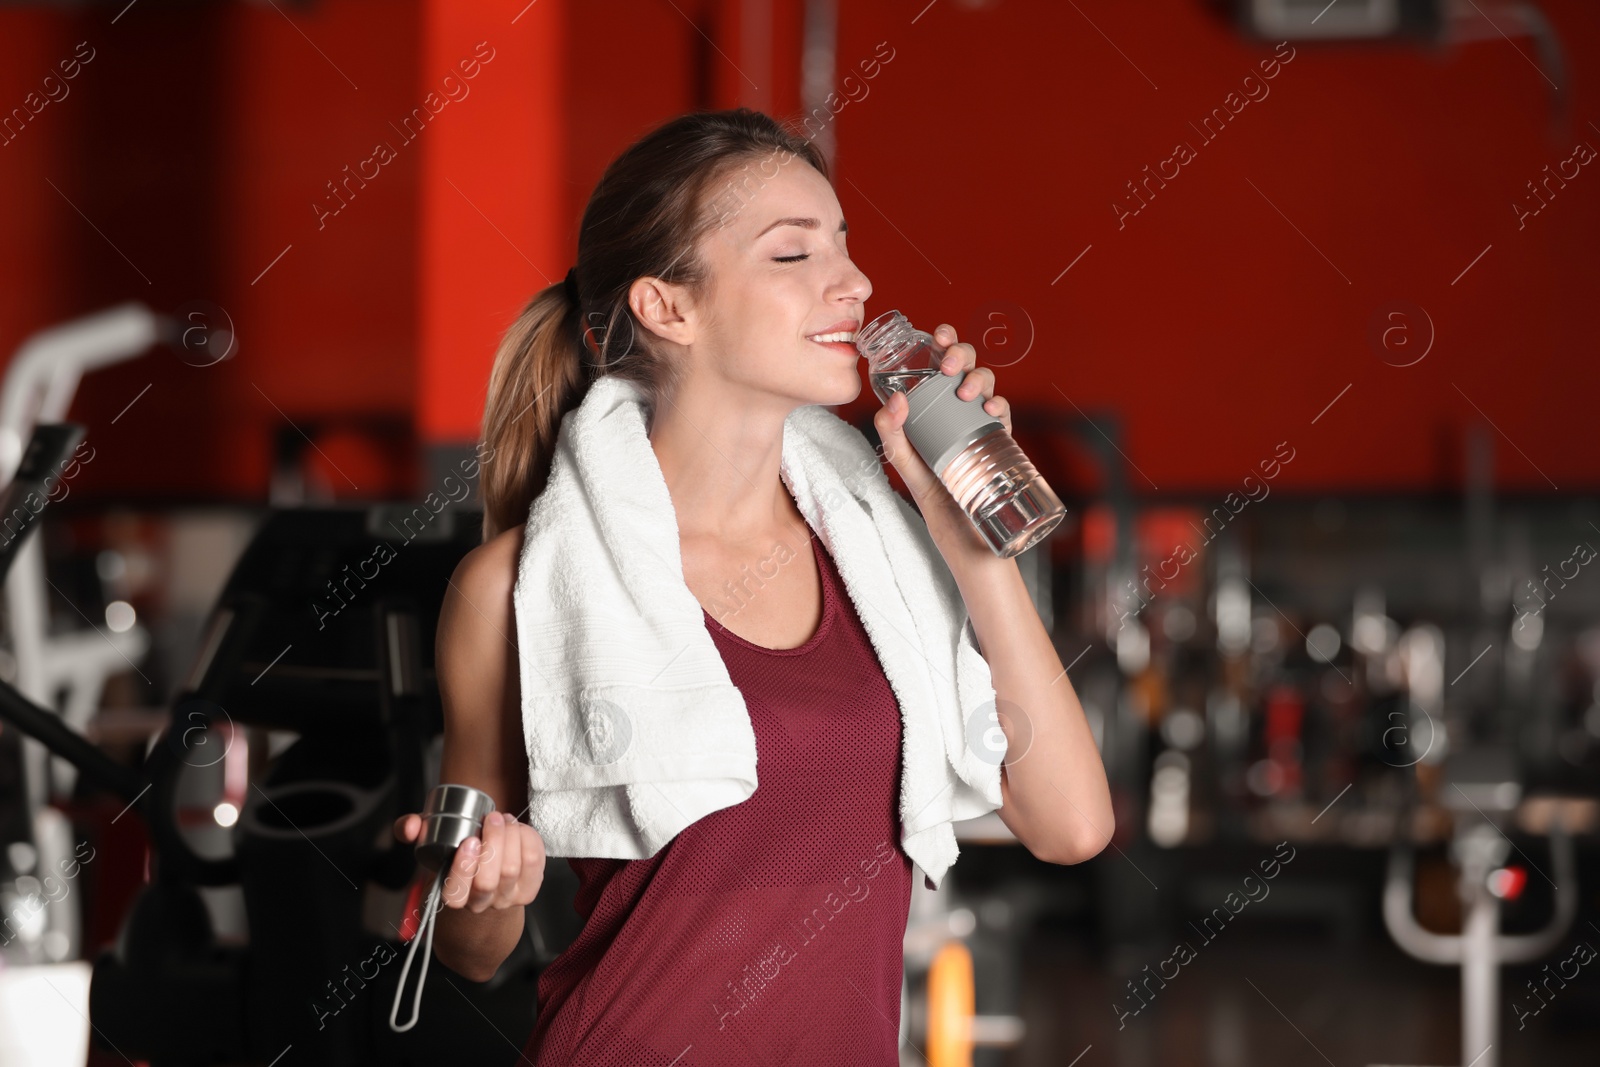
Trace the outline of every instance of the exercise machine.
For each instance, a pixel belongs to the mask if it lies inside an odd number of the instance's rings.
[[[85,428],[61,421],[81,375],[165,343],[191,353],[231,349],[231,338],[193,335],[188,324],[131,303],[36,335],[19,352],[0,391],[0,457],[7,538],[0,550],[16,669],[0,679],[0,718],[11,738],[28,738],[0,824],[0,899],[38,896],[39,871],[79,877],[89,860],[73,851],[71,821],[49,802],[61,788],[109,792],[125,805],[116,834],[141,821],[150,837],[149,873],[115,940],[86,965],[75,919],[82,898],[57,900],[7,929],[7,981],[53,965],[87,968],[87,1014],[95,1045],[109,1053],[167,1065],[515,1062],[534,1021],[536,970],[555,953],[530,907],[530,930],[491,981],[479,984],[439,972],[424,994],[427,1019],[403,1035],[386,1026],[400,966],[391,964],[420,919],[413,850],[391,838],[394,817],[420,808],[435,778],[442,721],[432,663],[435,624],[451,572],[480,538],[481,511],[405,503],[275,511],[264,518],[212,609],[194,661],[170,702],[169,721],[136,767],[118,761],[83,736],[106,677],[136,661],[149,645],[145,631],[50,635],[42,548],[33,534]],[[247,937],[219,940],[203,889],[232,886],[243,898]],[[539,907],[557,912],[571,897],[542,893]],[[187,818],[199,811],[211,824],[200,834]]]

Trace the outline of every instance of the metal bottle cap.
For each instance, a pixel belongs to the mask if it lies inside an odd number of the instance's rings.
[[[468,838],[479,835],[484,817],[495,810],[494,799],[488,794],[470,786],[455,784],[439,784],[430,791],[422,814],[423,828],[416,842],[415,851],[418,862],[430,870],[437,871],[449,865],[457,848]]]

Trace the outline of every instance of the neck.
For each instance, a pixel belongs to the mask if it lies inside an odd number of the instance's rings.
[[[788,411],[769,396],[756,398],[745,392],[731,389],[683,388],[672,398],[662,398],[649,416],[649,436],[677,515],[680,540],[707,539],[728,544],[760,539],[776,528],[803,522],[780,475],[783,427]]]

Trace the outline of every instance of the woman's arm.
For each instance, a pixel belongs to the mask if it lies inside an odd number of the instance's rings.
[[[1112,838],[1114,818],[1104,767],[1079,701],[1034,605],[1014,559],[999,559],[986,545],[952,496],[917,454],[902,431],[909,407],[903,393],[894,393],[874,419],[887,458],[901,474],[959,588],[992,679],[1000,723],[1009,747],[1001,769],[1002,821],[1036,857],[1061,864],[1078,863],[1097,855]],[[1011,430],[1009,402],[994,393],[994,371],[976,367],[974,347],[957,342],[954,328],[942,323],[934,332],[935,341],[946,348],[941,365],[943,373],[963,376],[956,395],[966,400],[985,395],[984,409]]]
[[[513,949],[524,931],[525,909],[542,883],[545,859],[542,840],[532,826],[516,821],[527,805],[527,764],[523,746],[515,624],[511,595],[524,532],[518,527],[506,531],[465,555],[455,570],[441,608],[436,645],[436,668],[443,710],[444,729],[440,782],[472,785],[493,797],[496,810],[485,822],[480,838],[471,838],[459,849],[443,894],[445,906],[436,918],[434,951],[440,961],[464,977],[478,982],[490,980]],[[420,827],[419,815],[403,816],[395,827],[402,840],[413,840]]]
[[[1009,747],[1001,769],[1002,821],[1037,858],[1068,865],[1088,860],[1101,851],[1113,835],[1114,819],[1104,766],[1076,693],[1037,611],[1015,560],[998,558],[983,544],[965,516],[954,510],[929,509],[929,531],[955,576],[983,655],[990,668],[1000,723]]]

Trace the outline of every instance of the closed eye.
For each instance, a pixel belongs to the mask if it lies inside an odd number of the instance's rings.
[[[775,261],[780,262],[793,262],[809,258],[809,254],[800,254],[796,255],[783,257],[774,257]]]

